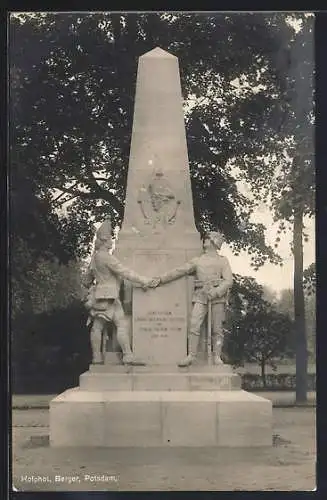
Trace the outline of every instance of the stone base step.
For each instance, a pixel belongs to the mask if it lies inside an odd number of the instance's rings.
[[[183,446],[198,447],[205,446],[228,447],[252,447],[272,445],[272,402],[242,390],[228,391],[85,391],[77,387],[66,391],[50,401],[50,445],[54,447],[149,447]]]
[[[214,365],[209,365],[205,362],[195,362],[188,367],[179,367],[175,364],[168,364],[136,366],[124,365],[118,360],[115,362],[100,364],[91,364],[89,367],[89,371],[93,373],[170,373],[182,373],[180,374],[195,373],[237,373],[230,365],[224,364]]]
[[[80,376],[80,386],[81,390],[90,391],[209,391],[232,390],[239,390],[241,387],[241,377],[235,373],[221,372],[220,371],[208,370],[179,373],[175,372],[151,371],[148,372],[135,369],[129,372],[99,372],[90,371],[86,372]]]

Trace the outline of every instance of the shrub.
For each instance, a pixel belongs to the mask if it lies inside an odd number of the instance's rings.
[[[242,375],[242,389],[249,391],[271,390],[276,391],[295,391],[296,385],[296,374],[267,374],[265,378],[265,386],[262,377],[258,374],[252,374],[246,373]],[[312,373],[308,373],[308,391],[316,391],[316,375]]]
[[[20,315],[13,321],[12,350],[11,354],[12,368],[12,392],[59,392],[71,385],[77,385],[80,373],[87,370],[91,359],[91,352],[88,329],[86,326],[87,314],[82,303],[75,302],[65,309],[54,310],[40,314],[30,315]]]

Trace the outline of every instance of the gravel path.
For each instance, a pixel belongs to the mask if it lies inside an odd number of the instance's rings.
[[[285,490],[312,490],[315,486],[315,408],[277,408],[273,410],[274,420],[274,446],[270,449],[243,449],[201,448],[197,449],[181,448],[132,448],[110,449],[106,448],[84,449],[51,449],[48,444],[48,410],[18,410],[13,412],[13,483],[19,490],[30,491],[74,491],[113,490],[118,491],[175,490]],[[38,476],[43,476],[45,482],[37,482]]]

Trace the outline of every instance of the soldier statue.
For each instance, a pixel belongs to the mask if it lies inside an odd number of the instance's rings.
[[[90,287],[86,304],[89,314],[88,324],[92,323],[91,334],[91,343],[93,356],[92,361],[93,364],[103,364],[103,336],[107,326],[108,322],[113,322],[117,330],[117,341],[122,351],[123,355],[122,360],[124,364],[133,365],[145,365],[142,361],[135,359],[131,349],[129,333],[129,325],[127,320],[119,297],[121,280],[125,279],[142,285],[144,289],[157,286],[159,281],[158,279],[151,279],[141,276],[129,269],[123,266],[118,259],[108,252],[112,248],[111,225],[111,220],[107,219],[100,227],[97,232],[94,251],[87,271],[83,281],[86,287]]]
[[[186,358],[180,361],[179,366],[184,367],[191,365],[195,359],[197,353],[201,327],[204,320],[208,312],[208,307],[211,307],[211,323],[213,342],[214,360],[215,364],[222,364],[221,354],[224,337],[223,323],[225,319],[227,298],[228,293],[233,281],[233,275],[227,258],[218,254],[224,240],[222,233],[218,232],[211,232],[204,235],[203,246],[203,254],[199,257],[193,259],[187,263],[179,267],[160,276],[160,283],[164,284],[186,275],[195,275],[194,291],[192,299],[193,304],[188,345],[188,354]]]

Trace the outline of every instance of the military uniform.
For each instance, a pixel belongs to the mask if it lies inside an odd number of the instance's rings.
[[[189,350],[194,357],[196,353],[202,324],[208,312],[209,297],[211,302],[211,323],[216,363],[222,362],[220,357],[223,340],[223,322],[225,318],[226,303],[228,291],[232,285],[233,277],[229,263],[226,257],[219,255],[215,252],[208,252],[169,272],[160,277],[160,283],[166,283],[172,281],[186,275],[195,275],[196,279],[194,285],[194,290],[192,299],[193,305],[190,326],[190,345]],[[184,366],[183,362],[180,366]]]
[[[88,297],[86,302],[86,306],[89,310],[89,318],[88,322],[93,322],[91,336],[93,351],[93,362],[102,362],[101,346],[102,332],[106,322],[111,321],[114,323],[117,329],[117,341],[122,349],[125,361],[131,360],[131,351],[128,330],[128,323],[125,316],[119,296],[120,289],[122,278],[146,286],[149,282],[148,278],[141,276],[122,265],[117,258],[110,254],[107,246],[101,246],[92,257],[91,262],[84,280],[86,286],[91,286]]]

